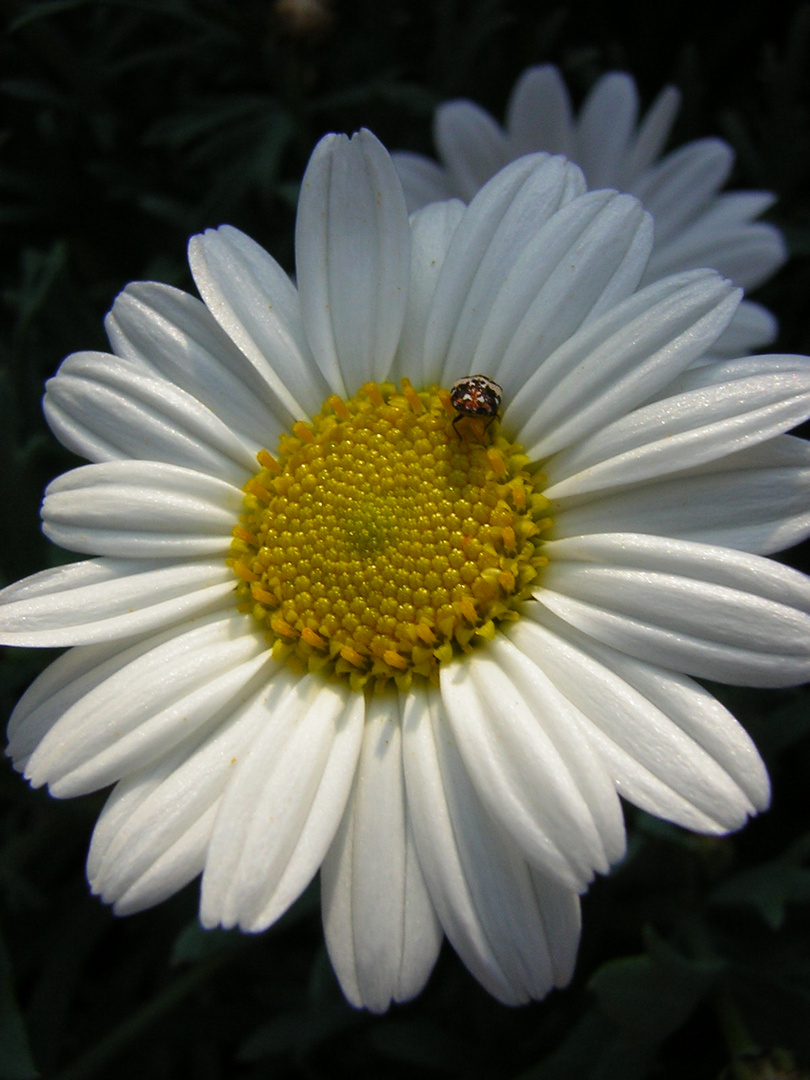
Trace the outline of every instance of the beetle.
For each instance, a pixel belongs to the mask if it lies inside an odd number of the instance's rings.
[[[490,422],[497,416],[502,398],[502,388],[493,380],[486,376],[480,374],[465,376],[454,383],[450,390],[450,401],[457,414],[453,421],[454,428],[463,417],[488,417]]]

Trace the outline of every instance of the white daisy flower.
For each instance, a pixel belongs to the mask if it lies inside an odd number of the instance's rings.
[[[435,110],[434,139],[441,165],[419,154],[403,152],[393,155],[410,211],[434,201],[457,197],[467,202],[500,169],[523,154],[541,151],[564,155],[581,167],[590,189],[611,188],[637,196],[655,221],[655,244],[642,281],[648,283],[674,272],[711,266],[748,291],[763,283],[784,263],[787,253],[781,232],[772,225],[755,220],[773,204],[774,196],[767,192],[743,191],[720,193],[734,165],[733,149],[718,137],[695,140],[661,157],[681,99],[676,87],[665,87],[639,123],[639,99],[634,79],[623,72],[610,72],[597,81],[576,117],[563,77],[555,66],[545,65],[527,69],[517,81],[508,103],[505,130],[486,111],[467,99],[448,101]],[[774,341],[777,331],[776,319],[763,306],[746,300],[740,305],[727,332],[712,346],[716,355],[737,356]]]
[[[134,283],[119,296],[106,323],[113,352],[70,355],[47,386],[45,413],[60,441],[92,462],[53,481],[42,504],[44,530],[57,544],[92,557],[12,584],[0,594],[0,639],[10,645],[71,647],[28,689],[9,722],[9,754],[30,781],[66,798],[115,784],[93,835],[87,871],[93,890],[123,915],[155,904],[201,874],[201,922],[260,932],[285,911],[320,869],[326,945],[350,1002],[379,1012],[423,988],[445,934],[470,970],[498,1000],[517,1005],[569,980],[579,937],[578,895],[625,851],[620,797],[686,827],[714,834],[737,828],[769,800],[767,773],[748,735],[692,676],[764,687],[800,682],[810,671],[810,584],[801,574],[762,557],[809,533],[807,444],[783,433],[810,413],[810,360],[785,355],[692,366],[732,318],[739,292],[712,270],[683,273],[638,290],[651,246],[651,220],[633,197],[587,190],[581,171],[560,157],[526,156],[500,172],[470,204],[436,203],[410,218],[391,159],[370,132],[323,139],[304,176],[296,230],[297,284],[251,239],[227,226],[191,240],[190,265],[203,302],[165,285]]]

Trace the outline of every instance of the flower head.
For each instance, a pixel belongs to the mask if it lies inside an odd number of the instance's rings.
[[[72,647],[30,687],[10,719],[9,750],[17,769],[61,798],[115,785],[96,826],[87,867],[93,889],[123,914],[153,905],[202,873],[201,921],[258,932],[279,917],[320,870],[326,945],[347,998],[378,1012],[417,993],[428,978],[444,934],[489,992],[508,1004],[539,997],[570,978],[579,937],[579,893],[625,850],[620,796],[675,822],[713,834],[736,828],[768,802],[768,779],[754,745],[732,716],[691,677],[775,687],[806,679],[810,662],[810,587],[803,576],[763,557],[808,533],[806,443],[782,434],[810,412],[810,361],[786,355],[694,365],[732,318],[739,292],[712,270],[683,273],[638,290],[651,246],[651,219],[631,196],[586,191],[581,171],[560,157],[524,157],[500,172],[470,204],[436,203],[409,218],[392,161],[370,132],[323,139],[304,176],[296,232],[297,286],[253,240],[226,226],[191,240],[190,265],[203,302],[166,285],[134,283],[119,296],[106,323],[113,352],[70,355],[47,386],[45,413],[60,441],[92,462],[55,480],[42,503],[44,529],[55,542],[91,558],[37,574],[0,593],[0,633],[5,644]],[[499,412],[454,409],[448,387],[478,372],[503,391]]]
[[[655,221],[655,241],[643,280],[648,283],[668,274],[703,267],[714,267],[748,292],[769,278],[786,260],[784,237],[776,227],[755,220],[775,201],[771,193],[746,191],[721,193],[735,160],[731,146],[716,137],[691,142],[660,158],[679,105],[679,92],[670,85],[662,91],[639,123],[638,93],[633,78],[622,72],[609,72],[596,83],[576,116],[565,84],[557,67],[545,65],[527,69],[517,81],[508,103],[505,128],[501,128],[490,114],[469,100],[453,100],[440,105],[434,116],[434,138],[441,165],[417,154],[403,152],[393,155],[411,211],[435,200],[457,197],[467,201],[502,167],[524,154],[542,151],[564,155],[582,168],[589,188],[613,188],[637,196]],[[763,306],[744,300],[727,331],[712,347],[716,355],[735,356],[769,343],[776,337],[776,321]]]

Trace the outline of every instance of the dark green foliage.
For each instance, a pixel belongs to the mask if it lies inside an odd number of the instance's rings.
[[[151,278],[190,288],[184,249],[190,233],[226,221],[246,230],[290,269],[296,189],[311,148],[322,132],[370,126],[389,147],[429,151],[431,110],[447,96],[469,96],[501,116],[510,87],[524,66],[548,59],[561,65],[578,100],[601,72],[620,66],[634,73],[647,103],[667,80],[679,83],[684,95],[676,139],[722,133],[738,151],[734,185],[776,190],[781,198],[770,217],[784,229],[794,258],[758,295],[781,319],[781,350],[810,353],[810,8],[743,0],[732,7],[706,4],[695,22],[681,3],[537,3],[532,0],[335,0],[333,22],[310,38],[293,38],[266,0],[2,0],[0,55],[0,577],[5,582],[65,559],[39,533],[37,507],[46,481],[75,463],[47,432],[38,407],[44,381],[70,351],[105,348],[102,320],[116,293],[129,280]],[[457,1077],[473,1080],[712,1080],[739,1051],[785,1047],[806,1067],[810,1064],[810,800],[810,714],[806,690],[755,694],[719,689],[768,757],[774,789],[774,808],[738,835],[721,839],[698,838],[628,810],[630,845],[627,861],[585,897],[581,958],[572,987],[528,1008],[510,1011],[489,999],[446,946],[422,998],[379,1019],[350,1009],[337,989],[322,942],[315,884],[275,928],[257,938],[198,929],[196,884],[153,911],[120,921],[87,892],[83,860],[102,796],[61,803],[31,789],[5,765],[0,770],[0,1080],[34,1077],[178,1080]],[[0,669],[3,714],[51,656],[24,649],[4,655]],[[786,559],[807,569],[807,554],[799,549]]]

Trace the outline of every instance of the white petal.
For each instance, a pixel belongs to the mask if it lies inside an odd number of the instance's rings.
[[[5,753],[12,759],[16,770],[22,771],[30,755],[59,717],[97,684],[99,671],[115,672],[120,667],[123,650],[119,640],[98,645],[80,646],[67,650],[48,666],[33,682],[19,700],[10,717],[7,734],[9,744]],[[144,652],[151,647],[154,636],[148,635],[139,641]]]
[[[392,1001],[407,1001],[422,990],[438,955],[442,934],[419,867],[406,808],[402,759],[402,735],[397,694],[371,698],[366,716],[363,743],[352,793],[339,829],[321,869],[323,922],[328,950],[342,988],[351,1003],[378,1013],[386,1010]]]
[[[512,837],[529,862],[568,887],[580,891],[597,871],[605,872],[624,852],[624,828],[619,804],[607,773],[577,731],[570,703],[555,691],[543,674],[501,639],[479,654],[448,667],[442,674],[442,699],[467,770],[486,809]]]
[[[35,787],[47,782],[56,797],[68,797],[106,786],[128,773],[140,770],[221,714],[231,712],[244,689],[262,671],[265,677],[274,669],[262,632],[249,616],[235,614],[194,621],[191,626],[151,637],[102,660],[95,668],[83,670],[74,683],[63,684],[24,718],[27,742],[32,732],[47,728],[26,764],[25,775]]]
[[[270,394],[263,374],[264,362],[256,367],[224,331],[206,306],[196,298],[170,286],[149,282],[136,282],[127,286],[118,297],[104,324],[115,354],[141,364],[151,373],[184,390],[206,406],[232,431],[242,433],[252,444],[260,446],[275,445],[287,416]],[[225,230],[223,234],[232,235],[236,230]]]
[[[525,70],[513,88],[507,108],[507,123],[512,157],[539,151],[562,155],[570,159],[574,159],[574,131],[571,104],[567,89],[558,69],[551,65],[542,65]]]
[[[487,869],[469,861],[466,866],[454,834],[447,785],[454,781],[451,763],[441,764],[436,739],[437,729],[433,716],[443,716],[440,698],[431,692],[412,690],[406,697],[403,713],[403,755],[408,803],[420,862],[428,884],[430,895],[446,934],[466,965],[487,990],[506,1003],[517,1004],[526,1000],[519,988],[513,989],[491,946],[468,879]],[[437,730],[442,739],[452,741],[452,733],[442,724]],[[456,753],[451,761],[461,773],[463,768]],[[469,779],[461,776],[459,783],[469,787]]]
[[[173,767],[182,759],[172,756],[159,763],[160,773],[153,770],[118,783],[107,801],[95,829],[88,858],[87,876],[92,892],[105,902],[113,904],[115,915],[129,915],[153,906],[177,892],[202,871],[216,803],[186,818],[170,837],[160,831],[167,822],[167,806],[161,806],[162,816],[147,823],[144,819],[152,814],[139,813],[142,802],[151,810],[149,795],[159,786],[164,774],[163,765]],[[103,836],[113,850],[111,859],[99,856],[96,841],[97,836]],[[98,868],[91,872],[92,863]],[[143,831],[145,823],[150,832]]]
[[[337,831],[351,788],[362,739],[364,704],[362,696],[323,682],[320,678],[280,672],[269,686],[265,703],[266,724],[246,756],[236,763],[233,777],[219,807],[203,878],[200,918],[204,925],[238,926],[249,931],[261,931],[277,919],[303,890],[316,873]]]
[[[556,348],[568,340],[575,331],[631,294],[639,282],[652,242],[652,222],[637,201],[605,190],[584,195],[567,204],[534,234],[527,231],[524,251],[514,251],[508,269],[494,268],[486,298],[470,297],[473,318],[464,318],[453,339],[447,363],[459,366],[465,353],[473,358],[467,365],[473,371],[486,371],[508,391],[523,384]]]
[[[114,675],[129,664],[167,642],[172,642],[186,633],[189,626],[172,627],[159,635],[149,634],[123,643],[115,640],[96,645],[75,647],[62,654],[37,677],[19,700],[9,720],[7,755],[13,757],[15,768],[22,769],[31,754],[58,720],[104,680]],[[233,618],[231,612],[213,616],[215,622]],[[247,623],[242,623],[246,629],[251,629]]]
[[[638,106],[637,92],[632,77],[620,72],[612,72],[603,76],[590,92],[581,110],[577,124],[575,159],[583,170],[590,188],[617,187],[622,164],[627,155],[627,149],[635,128]]]
[[[492,660],[512,682],[528,706],[536,725],[541,728],[563,760],[593,820],[608,862],[613,864],[625,855],[625,831],[620,805],[613,795],[610,782],[599,761],[592,753],[588,743],[579,738],[570,719],[569,701],[559,701],[541,663],[517,650],[508,637],[498,634],[487,650]],[[481,679],[481,673],[477,671],[476,676]]]
[[[464,205],[458,199],[431,204],[411,217],[411,253],[407,311],[398,349],[390,376],[393,382],[407,375],[416,387],[424,387],[439,382],[441,375],[441,357],[426,354],[424,344],[427,321],[434,297],[439,274],[455,231],[464,213]]]
[[[585,637],[541,609],[536,620],[524,619],[510,628],[507,637],[539,664],[557,687],[578,709],[582,732],[604,761],[620,794],[645,810],[699,831],[717,833],[740,827],[749,815],[767,806],[769,795],[768,775],[752,741],[731,715],[706,691],[688,678],[642,663]]]
[[[42,647],[90,644],[140,634],[232,605],[235,586],[234,574],[221,560],[176,562],[172,561],[107,559],[103,558],[75,563],[40,572],[0,590],[0,641],[7,645]]]
[[[434,139],[439,157],[446,166],[454,190],[465,202],[469,202],[489,179],[509,162],[511,156],[504,133],[490,114],[472,102],[460,99],[442,103],[434,114]]]
[[[312,155],[303,179],[296,226],[296,260],[301,303],[308,343],[321,370],[335,393],[352,395],[364,381],[386,379],[403,325],[407,300],[410,248],[408,217],[400,183],[388,154],[372,133],[364,130],[351,137],[330,135],[321,140]]]
[[[647,287],[578,331],[554,352],[524,384],[504,411],[504,420],[533,459],[543,459],[565,447],[578,442],[621,417],[665,386],[705,351],[727,324],[740,296],[714,272],[702,271],[672,277]]]
[[[113,909],[116,915],[124,916],[134,914],[156,905],[174,894],[199,875],[202,869],[217,807],[213,806],[190,824],[186,832],[164,851],[159,854],[149,868],[114,902]],[[106,895],[101,898],[108,900]]]
[[[148,907],[176,891],[203,870],[215,814],[222,795],[233,774],[235,763],[247,752],[265,722],[266,672],[257,690],[211,730],[203,729],[149,768],[119,782],[109,798],[95,828],[88,858],[87,875],[94,892],[108,902],[114,902],[116,914],[127,914]]]
[[[810,364],[810,358],[791,354],[764,354],[737,358],[716,359],[696,364],[679,375],[655,396],[661,399],[696,389],[721,386],[734,379],[747,379],[753,377],[764,377],[774,370],[781,372],[793,372],[793,381],[802,386],[802,377]]]
[[[560,500],[550,508],[554,526],[548,534],[550,539],[596,532],[623,532],[650,533],[734,548],[764,555],[788,548],[810,535],[810,508],[807,493],[810,477],[810,445],[803,440],[782,435],[761,444],[676,475],[609,490],[604,496]]]
[[[810,362],[804,357],[756,357],[741,361],[727,361],[692,370],[671,388],[682,390],[631,413],[543,463],[548,484],[543,493],[553,500],[600,490],[612,489],[689,469],[766,440],[802,422],[810,413]]]
[[[306,418],[317,412],[328,393],[327,384],[320,376],[307,351],[298,294],[288,276],[270,255],[246,235],[228,225],[192,238],[189,244],[189,262],[196,285],[211,312],[228,335],[248,358],[263,384],[262,399],[287,428],[292,421]]]
[[[537,913],[541,920],[551,968],[550,975],[553,987],[566,987],[573,977],[581,930],[581,914],[579,896],[571,891],[561,887],[557,881],[529,865],[529,872],[532,883]]]
[[[62,363],[55,377],[47,381],[43,407],[47,421],[64,446],[92,461],[144,459],[169,462],[242,484],[256,469],[255,453],[264,443],[248,444],[232,432],[214,412],[180,388],[143,368],[137,361],[124,360],[101,353],[80,353],[71,355]]]
[[[587,634],[641,659],[696,676],[743,685],[780,686],[796,684],[810,678],[810,582],[802,574],[762,557],[702,544],[634,534],[607,534],[550,541],[543,547],[550,560],[534,595],[545,607]]]
[[[411,213],[434,202],[453,198],[458,194],[454,189],[446,170],[430,159],[422,155],[408,152],[397,152],[390,155],[402,185],[408,211]]]
[[[542,224],[585,187],[580,172],[560,158],[549,158],[544,155],[523,157],[502,170],[475,198],[457,227],[440,273],[425,339],[425,363],[428,368],[443,362],[443,379],[451,381],[468,372],[477,334],[492,304],[493,280],[501,283]],[[477,308],[483,303],[483,313]]]
[[[232,538],[232,529],[243,507],[243,493],[231,484],[189,469],[157,462],[114,462],[82,467],[63,474],[47,487],[42,508],[43,530],[50,539],[64,548],[89,554],[108,555],[123,558],[160,558],[184,556],[227,554]]]
[[[405,701],[403,755],[409,811],[412,817],[417,851],[433,903],[447,936],[467,967],[489,992],[508,1005],[544,996],[555,985],[564,985],[571,976],[579,935],[578,895],[529,868],[509,836],[488,815],[471,784],[437,693],[419,691],[409,694]]]

